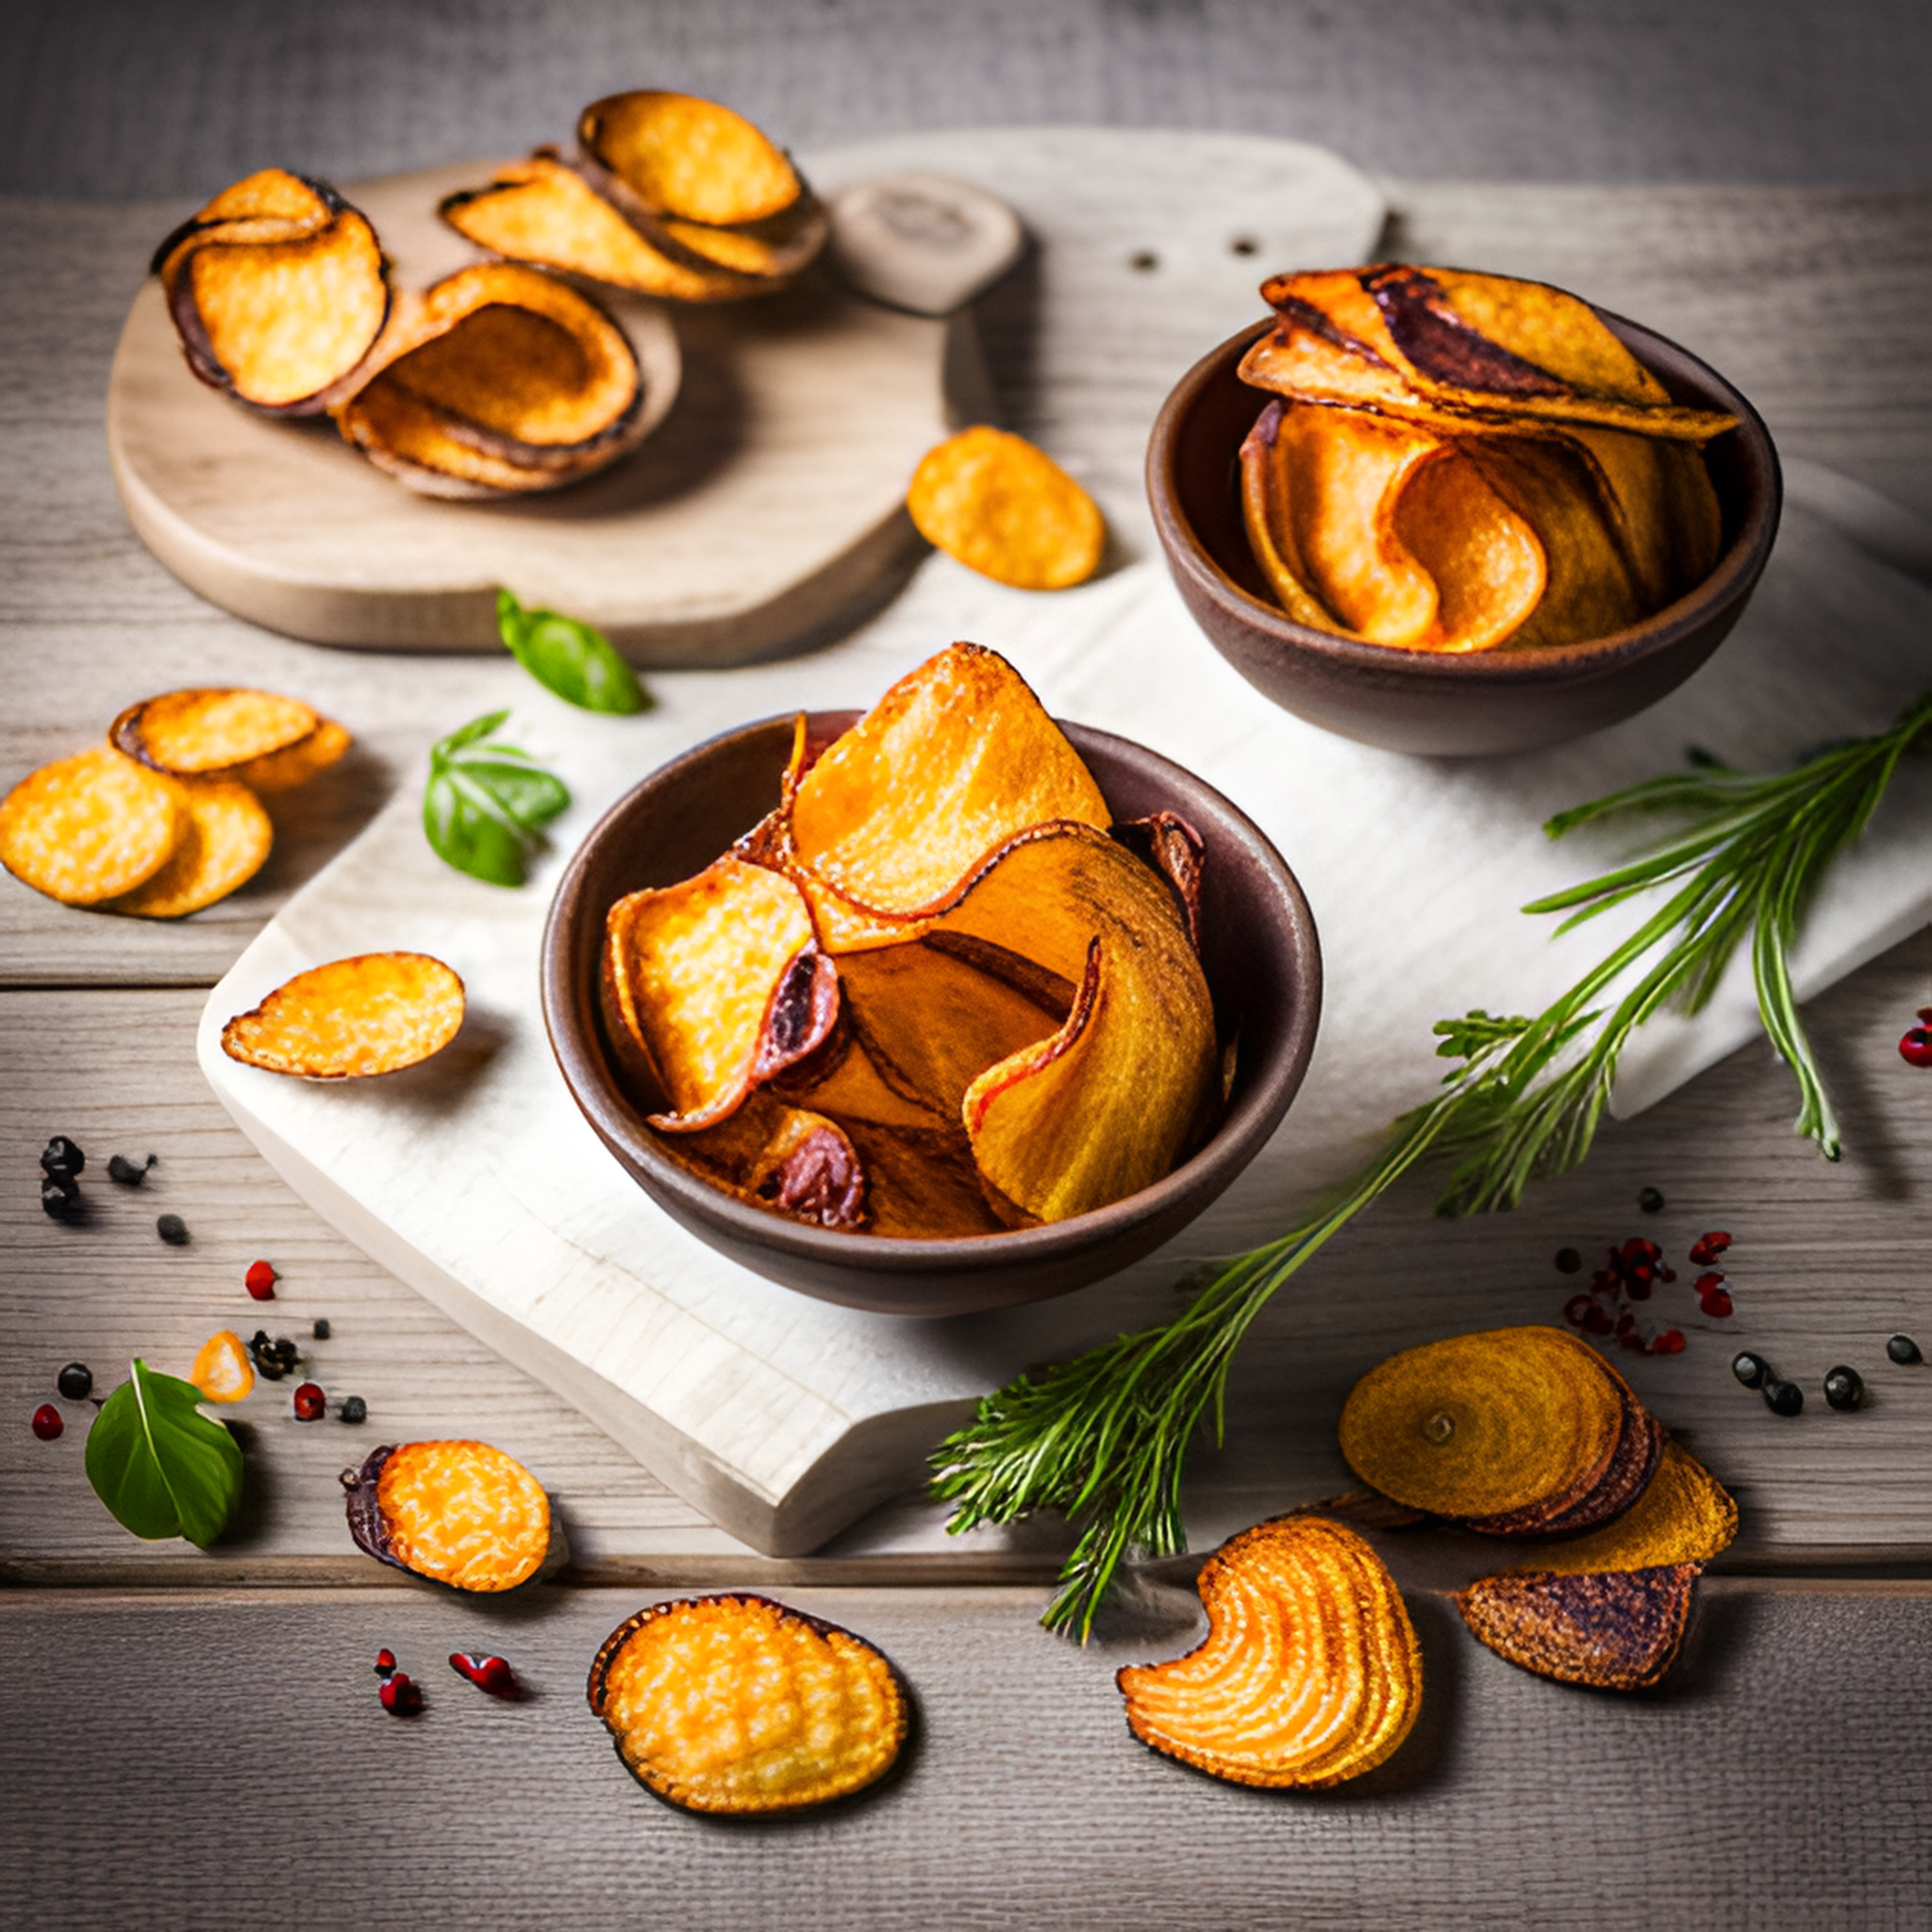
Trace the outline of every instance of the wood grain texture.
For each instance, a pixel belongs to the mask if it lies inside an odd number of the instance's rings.
[[[1932,1692],[1932,1595],[1843,1585],[1824,1595],[1758,1588],[1707,1592],[1688,1657],[1658,1693],[1624,1698],[1568,1690],[1522,1674],[1474,1644],[1441,1601],[1410,1597],[1425,1656],[1424,1716],[1400,1754],[1358,1784],[1312,1794],[1241,1790],[1158,1758],[1127,1735],[1111,1674],[1120,1664],[1173,1655],[1192,1641],[1185,1607],[1165,1604],[1083,1653],[1037,1630],[1026,1591],[788,1591],[787,1600],[866,1635],[892,1657],[914,1688],[919,1725],[901,1775],[841,1811],[767,1824],[703,1824],[656,1803],[625,1773],[582,1695],[596,1644],[651,1592],[552,1590],[496,1605],[425,1591],[118,1596],[23,1591],[0,1595],[0,1630],[15,1667],[0,1694],[0,1841],[16,1921],[47,1928],[251,1924],[573,1929],[648,1921],[693,1932],[872,1926],[1201,1929],[1294,1925],[1454,1932],[1829,1927],[1892,1932],[1925,1923],[1932,1793],[1901,1768],[1924,1761],[1924,1711]],[[533,1694],[521,1705],[488,1700],[444,1666],[458,1648],[505,1654]],[[380,1711],[370,1663],[381,1644],[426,1689],[426,1710],[406,1724]]]

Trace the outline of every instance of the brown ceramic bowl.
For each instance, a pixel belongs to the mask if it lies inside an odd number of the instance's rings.
[[[754,1272],[812,1295],[865,1309],[932,1317],[979,1311],[1055,1296],[1117,1272],[1167,1240],[1216,1199],[1268,1140],[1300,1085],[1313,1046],[1321,999],[1321,958],[1314,924],[1297,882],[1265,836],[1220,793],[1157,754],[1103,732],[1065,725],[1118,819],[1178,811],[1207,841],[1202,907],[1202,958],[1223,1026],[1239,1025],[1239,1071],[1221,1127],[1198,1154],[1164,1180],[1107,1208],[1041,1227],[955,1240],[885,1239],[805,1225],[728,1198],[674,1163],[621,1086],[602,1030],[597,988],[607,908],[629,891],[671,884],[699,872],[778,803],[780,775],[792,741],[793,719],[783,716],[745,726],[701,745],[636,785],[589,833],[562,878],[546,924],[541,965],[544,1020],[564,1081],[591,1126],[637,1183],[690,1233]],[[842,729],[858,713],[814,716],[814,737]]]
[[[1724,519],[1718,567],[1701,586],[1639,625],[1568,646],[1453,655],[1408,651],[1354,641],[1296,624],[1272,600],[1247,543],[1241,504],[1239,449],[1269,394],[1241,382],[1237,369],[1249,345],[1274,325],[1260,322],[1210,352],[1181,379],[1157,417],[1147,458],[1147,485],[1158,535],[1182,597],[1213,645],[1257,689],[1281,707],[1337,734],[1389,749],[1424,754],[1481,755],[1541,747],[1613,724],[1664,697],[1707,659],[1736,623],[1771,553],[1782,491],[1776,454],[1760,418],[1741,395],[1695,357],[1653,332],[1601,310],[1602,319],[1681,403],[1736,415],[1740,426],[1709,443],[1706,455]]]

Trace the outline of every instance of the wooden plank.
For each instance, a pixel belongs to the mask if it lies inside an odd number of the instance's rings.
[[[653,1802],[624,1772],[581,1694],[594,1647],[649,1592],[551,1590],[504,1605],[425,1591],[0,1594],[0,1627],[14,1665],[0,1693],[0,1840],[16,1920],[46,1928],[239,1923],[567,1929],[650,1917],[695,1932],[879,1925],[1203,1928],[1309,1923],[1334,1928],[1668,1928],[1707,1924],[1897,1927],[1924,1923],[1932,1792],[1918,1775],[1932,1674],[1932,1593],[1853,1585],[1812,1593],[1757,1587],[1707,1591],[1688,1657],[1660,1692],[1627,1699],[1571,1690],[1521,1674],[1473,1643],[1441,1601],[1412,1596],[1427,1682],[1423,1720],[1398,1757],[1360,1784],[1317,1794],[1230,1789],[1157,1758],[1126,1735],[1111,1674],[1122,1663],[1174,1654],[1191,1640],[1185,1607],[1163,1602],[1084,1652],[1040,1633],[1028,1591],[791,1591],[791,1602],[866,1634],[895,1658],[915,1690],[920,1727],[902,1775],[841,1812],[769,1824],[706,1825]],[[455,1648],[504,1653],[533,1693],[514,1706],[485,1699],[443,1667]],[[370,1666],[382,1644],[427,1689],[426,1711],[407,1724],[381,1712]]]

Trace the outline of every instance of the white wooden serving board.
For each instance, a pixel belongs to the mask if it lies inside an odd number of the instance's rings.
[[[1187,236],[1223,232],[1208,166],[1269,144],[1191,137],[1127,137],[1061,133],[908,139],[883,159],[981,179],[1013,202],[1041,241],[1032,305],[1038,369],[1080,373],[1081,408],[1037,390],[1027,426],[1103,494],[1122,558],[1109,576],[1053,597],[1007,591],[934,557],[882,615],[811,659],[652,678],[658,709],[631,720],[590,718],[519,681],[515,738],[567,776],[577,799],[531,886],[508,892],[452,874],[424,845],[413,785],[261,934],[208,999],[198,1046],[205,1074],[238,1123],[297,1191],[384,1264],[566,1396],[728,1531],[770,1554],[800,1554],[917,1478],[924,1453],[975,1395],[1011,1373],[1167,1314],[1174,1279],[1198,1259],[1277,1234],[1309,1192],[1358,1164],[1389,1120],[1433,1089],[1432,1020],[1469,1009],[1536,1011],[1613,938],[1611,920],[1555,943],[1518,906],[1600,866],[1607,845],[1549,846],[1538,828],[1550,811],[1657,771],[1695,741],[1745,764],[1772,763],[1824,738],[1874,729],[1932,675],[1932,597],[1801,514],[1790,519],[1752,608],[1714,661],[1665,704],[1612,731],[1544,754],[1466,762],[1407,758],[1332,738],[1270,707],[1210,651],[1143,545],[1120,416],[1141,437],[1168,380],[1255,311],[1257,273],[1367,252],[1373,220],[1312,255],[1272,243],[1237,284],[1132,269],[1122,249],[1182,252]],[[1213,781],[1270,832],[1309,891],[1327,958],[1328,1008],[1309,1080],[1279,1134],[1227,1197],[1169,1247],[1114,1280],[1037,1307],[926,1324],[827,1307],[745,1274],[677,1229],[632,1186],[578,1117],[551,1062],[538,1010],[536,956],[550,889],[574,841],[636,778],[718,730],[794,708],[862,707],[932,650],[963,636],[1007,652],[1055,711],[1144,741]],[[298,969],[350,952],[416,946],[450,960],[469,985],[473,1016],[457,1044],[424,1068],[367,1084],[307,1085],[234,1065],[219,1053],[219,1026]],[[1820,908],[1797,970],[1802,993],[1815,991],[1932,917],[1932,774],[1913,769]],[[1625,1070],[1629,1104],[1647,1104],[1751,1035],[1749,987],[1736,978],[1699,1024],[1652,1029]],[[1055,220],[1055,197],[1064,182],[1107,184],[1107,222]],[[461,721],[425,721],[425,739]]]

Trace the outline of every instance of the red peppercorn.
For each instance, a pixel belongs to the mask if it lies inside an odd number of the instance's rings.
[[[521,1689],[508,1661],[500,1656],[453,1653],[448,1660],[453,1670],[491,1695],[507,1700],[515,1700],[521,1695]]]
[[[1651,1352],[1658,1354],[1674,1354],[1682,1352],[1686,1345],[1686,1339],[1680,1330],[1673,1327],[1666,1329],[1655,1339]]]
[[[396,1668],[396,1659],[391,1650],[384,1646],[378,1650],[374,1666],[375,1674],[386,1678],[392,1674]]]
[[[64,1431],[64,1420],[59,1410],[51,1404],[42,1404],[34,1412],[31,1421],[32,1431],[41,1441],[51,1441],[58,1439]]]
[[[325,1412],[325,1391],[314,1382],[305,1382],[293,1393],[293,1409],[295,1418],[304,1422],[322,1419]]]
[[[1932,1027],[1932,1006],[1917,1008],[1917,1018],[1924,1024]]]
[[[275,1300],[275,1284],[278,1277],[273,1266],[265,1260],[257,1260],[245,1271],[244,1283],[250,1296],[258,1301]]]
[[[1710,1231],[1699,1236],[1690,1248],[1689,1258],[1695,1265],[1707,1267],[1715,1262],[1732,1243],[1732,1235],[1723,1231]]]
[[[1923,1069],[1932,1068],[1932,1027],[1922,1025],[1909,1029],[1899,1041],[1899,1053],[1908,1065]]]
[[[396,1671],[379,1686],[378,1695],[384,1708],[392,1714],[401,1717],[412,1716],[419,1713],[423,1706],[423,1693],[405,1672]]]

